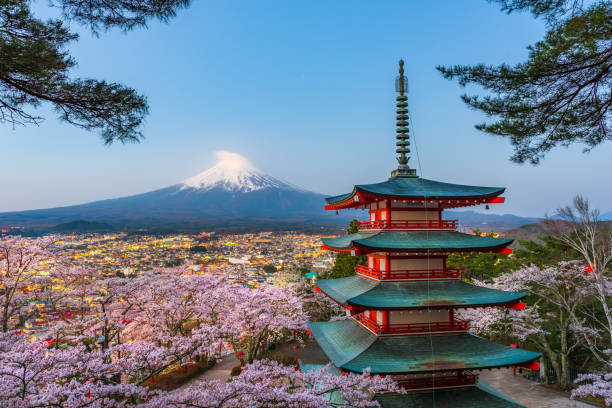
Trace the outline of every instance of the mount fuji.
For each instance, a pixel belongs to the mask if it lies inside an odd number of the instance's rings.
[[[209,228],[228,231],[272,229],[303,229],[304,224],[314,228],[324,225],[346,224],[346,217],[338,217],[325,213],[323,195],[305,190],[280,180],[255,167],[247,158],[233,152],[217,151],[217,162],[212,168],[169,187],[131,196],[63,207],[15,212],[0,213],[0,228],[19,226],[34,229],[49,229],[58,224],[83,225],[104,223],[116,229],[181,230],[197,230]]]

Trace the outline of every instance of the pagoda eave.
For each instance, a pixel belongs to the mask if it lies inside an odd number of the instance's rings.
[[[410,392],[406,394],[379,394],[374,398],[383,408],[401,408],[408,407],[431,408],[472,408],[476,407],[497,408],[525,408],[524,406],[510,399],[492,388],[488,384],[478,381],[478,384],[474,387],[463,388],[451,390],[442,390],[436,389],[432,391],[418,392]]]
[[[486,252],[509,253],[504,250],[514,241],[510,239],[504,239],[483,237],[451,231],[430,230],[408,231],[387,230],[383,229],[375,232],[361,232],[336,238],[322,238],[323,245],[320,249],[349,253],[358,255],[375,252],[392,252],[431,255],[435,253],[461,252],[465,253],[474,252]]]
[[[520,300],[524,299],[527,296],[523,296],[516,301],[510,302],[496,302],[461,304],[437,304],[433,303],[427,306],[413,307],[398,307],[378,306],[374,306],[352,301],[348,301],[344,304],[339,304],[352,307],[357,309],[364,310],[370,309],[395,311],[396,310],[412,310],[416,311],[423,310],[436,309],[434,310],[451,309],[457,310],[464,309],[498,307],[514,308],[515,305],[520,304]],[[326,295],[331,298],[327,293]]]
[[[338,210],[355,208],[359,208],[375,202],[387,199],[405,203],[424,204],[428,203],[436,205],[435,209],[442,209],[457,208],[488,204],[498,204],[506,202],[504,197],[494,196],[486,198],[454,198],[450,199],[446,198],[430,197],[417,196],[413,197],[390,196],[365,194],[349,195],[350,198],[337,203],[329,204],[325,206],[325,210]],[[355,200],[356,196],[360,199]]]
[[[467,249],[447,248],[436,248],[416,249],[412,248],[406,249],[395,249],[380,247],[369,247],[358,245],[348,248],[334,248],[326,245],[322,245],[319,250],[327,250],[342,253],[349,253],[354,256],[358,256],[378,252],[386,252],[401,253],[405,255],[413,255],[417,256],[424,255],[443,255],[449,253],[470,253],[474,252],[485,253],[511,254],[513,250],[506,251],[506,245],[496,248],[471,248]]]
[[[405,202],[436,202],[440,204],[440,208],[451,208],[491,203],[503,203],[503,197],[498,197],[504,192],[506,188],[472,186],[452,184],[423,179],[419,177],[407,177],[399,176],[380,183],[365,185],[355,185],[351,193],[325,198],[328,204],[325,208],[329,210],[334,210],[359,207],[369,203],[387,199]]]
[[[436,384],[434,389],[419,390],[415,389],[407,389],[408,393],[389,393],[377,394],[374,398],[382,408],[403,408],[408,407],[431,408],[472,408],[476,407],[499,408],[526,408],[522,405],[517,403],[493,388],[485,382],[478,380],[474,386],[448,387]],[[299,366],[304,373],[315,372],[326,369],[328,373],[335,375],[342,375],[341,371],[334,366],[329,367],[323,364],[310,364],[300,361]]]
[[[344,371],[360,373],[369,368],[372,375],[397,375],[447,372],[461,370],[477,370],[526,365],[539,359],[541,354],[497,344],[471,334],[425,335],[402,337],[380,337],[373,334],[352,319],[329,322],[309,322],[308,327],[315,339],[336,367]]]
[[[361,310],[415,310],[438,309],[463,309],[477,307],[512,307],[520,303],[527,295],[519,292],[510,292],[475,286],[459,280],[451,281],[409,281],[390,283],[378,282],[359,276],[353,276],[344,278],[325,280],[318,280],[317,285],[318,289],[341,306],[348,306]]]

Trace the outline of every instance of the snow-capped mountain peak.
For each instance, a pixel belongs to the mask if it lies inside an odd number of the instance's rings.
[[[244,193],[267,188],[295,189],[296,188],[275,178],[267,174],[256,167],[245,157],[239,154],[227,151],[217,151],[215,154],[217,158],[217,163],[211,168],[201,173],[182,181],[182,189],[189,188],[193,188],[204,191],[219,188],[227,191]]]

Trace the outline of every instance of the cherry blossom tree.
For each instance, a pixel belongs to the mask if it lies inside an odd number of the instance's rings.
[[[592,276],[590,281],[596,301],[596,308],[581,309],[588,316],[588,320],[593,326],[593,330],[602,331],[605,335],[605,341],[599,344],[593,336],[585,336],[584,338],[596,358],[606,365],[607,359],[602,350],[612,348],[612,309],[610,305],[610,296],[612,296],[612,280],[610,279],[612,262],[612,228],[599,220],[599,210],[591,209],[588,200],[579,195],[574,198],[573,205],[557,209],[562,220],[547,220],[553,226],[559,239],[580,254],[586,264],[584,272]],[[576,313],[572,315],[576,323],[581,321],[582,317]]]
[[[45,262],[51,262],[54,258],[54,252],[52,246],[56,240],[55,236],[32,240],[16,236],[0,237],[0,315],[1,331],[5,332],[23,327],[26,321],[37,313],[28,305],[36,292],[41,293],[50,283],[57,268],[51,264],[42,269],[35,269]],[[61,297],[65,296],[60,292],[56,292]]]
[[[346,316],[346,310],[322,292],[316,292],[312,284],[311,284],[305,279],[300,280],[302,281],[289,286],[293,291],[302,301],[304,311],[306,312],[309,318],[309,321],[326,321],[339,316]]]
[[[604,398],[606,406],[612,406],[612,373],[611,366],[608,366],[608,372],[602,373],[580,374],[575,381],[575,383],[579,384],[577,388],[572,391],[571,398],[592,396]]]
[[[318,407],[378,407],[378,403],[372,399],[376,392],[404,392],[390,377],[372,376],[368,373],[340,375],[332,372],[329,367],[304,373],[273,361],[259,360],[246,366],[241,374],[233,378],[231,382],[203,381],[174,391],[152,390],[138,384],[142,378],[141,374],[164,362],[167,357],[162,348],[135,342],[112,347],[108,350],[89,351],[81,344],[64,349],[48,348],[45,342],[29,342],[23,334],[1,333],[0,338],[0,404],[14,408],[51,407],[80,408],[90,407],[125,408],[140,406],[151,408],[164,407]],[[123,359],[108,359],[109,354],[117,352],[117,347],[123,348]]]
[[[584,344],[584,337],[596,338],[599,334],[582,321],[574,319],[579,309],[592,295],[592,286],[589,278],[584,272],[583,262],[560,262],[556,267],[541,268],[533,265],[500,276],[494,279],[492,284],[474,281],[479,285],[497,289],[528,293],[532,301],[524,310],[478,309],[463,313],[463,317],[471,321],[474,331],[511,335],[524,342],[530,341],[546,356],[557,376],[560,387],[566,389],[570,387],[569,367],[569,356]]]
[[[228,288],[228,294],[230,298],[231,306],[224,315],[224,326],[229,330],[226,339],[236,353],[243,350],[245,362],[251,363],[261,354],[262,342],[270,340],[276,340],[286,336],[287,331],[305,330],[308,316],[303,309],[302,302],[291,289],[274,286],[268,286],[259,290],[253,291],[246,288],[238,287]]]
[[[58,314],[58,319],[49,327],[52,336],[56,341],[57,347],[65,343],[74,344],[80,342],[90,350],[98,348],[106,350],[113,344],[121,344],[120,335],[132,319],[137,315],[138,311],[134,303],[133,298],[140,288],[134,280],[115,277],[107,277],[95,270],[73,266],[69,271],[71,278],[63,280],[62,285],[71,295],[64,303],[63,311]]]
[[[190,407],[212,408],[265,407],[293,407],[310,408],[351,407],[360,408],[381,406],[373,398],[375,392],[394,392],[405,393],[390,377],[372,376],[368,373],[339,375],[330,372],[329,367],[304,373],[291,367],[281,365],[275,361],[259,360],[246,366],[240,375],[233,378],[231,382],[207,381],[193,384],[186,388],[164,394],[152,399],[147,406],[151,408],[173,407],[177,408]]]
[[[166,269],[161,273],[134,279],[133,286],[139,288],[128,301],[135,305],[135,313],[123,334],[123,338],[135,342],[124,346],[122,357],[130,354],[128,349],[135,343],[151,343],[145,347],[164,349],[156,351],[159,359],[146,370],[146,374],[140,373],[139,378],[143,381],[159,373],[169,366],[174,364],[183,365],[199,361],[203,358],[209,359],[219,357],[221,344],[231,329],[225,326],[223,318],[227,310],[235,301],[232,287],[216,277],[200,275],[187,275],[187,266]],[[139,358],[139,354],[146,356],[154,351],[144,352],[131,353],[134,358]]]
[[[379,405],[371,399],[374,391],[400,391],[391,379],[351,374],[343,376],[333,374],[327,369],[305,373],[265,360],[254,361],[261,355],[261,341],[286,337],[294,330],[304,329],[308,317],[302,305],[303,297],[298,284],[284,288],[270,287],[257,291],[227,284],[222,277],[189,273],[187,264],[179,267],[152,271],[131,279],[108,277],[94,270],[77,267],[62,267],[48,280],[37,281],[37,296],[56,303],[61,312],[49,328],[55,342],[28,341],[25,335],[14,331],[0,332],[0,405],[15,407],[97,407],[170,406],[261,407],[274,406],[327,407],[331,406],[366,407]],[[204,382],[171,392],[160,390],[151,391],[145,385],[147,381],[171,367],[186,365],[201,357],[218,358],[223,343],[230,344],[235,352],[243,351],[249,365],[230,383]],[[31,282],[18,286],[24,293],[15,290],[24,305],[29,301],[26,289]],[[12,251],[6,265],[5,269],[12,273],[14,263]],[[38,244],[16,240],[10,244],[25,247]],[[342,403],[328,401],[331,392],[342,399]],[[17,261],[25,277],[30,267]],[[29,265],[42,259],[42,255],[32,255]]]
[[[118,373],[117,368],[106,362],[104,352],[89,352],[81,345],[64,349],[49,349],[45,342],[29,342],[22,333],[0,333],[0,405],[14,408],[53,407],[77,408],[84,407],[128,407],[133,406],[147,395],[147,389],[133,384],[114,381]]]

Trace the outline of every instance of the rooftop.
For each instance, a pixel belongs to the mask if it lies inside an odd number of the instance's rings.
[[[375,400],[378,401],[382,408],[400,408],[409,407],[432,408],[480,408],[484,407],[491,408],[524,408],[523,406],[513,401],[504,395],[498,392],[483,382],[479,382],[477,386],[468,388],[451,390],[438,390],[426,392],[411,392],[403,395],[399,394],[383,394],[375,396]]]
[[[426,335],[395,337],[378,337],[373,334],[351,319],[331,322],[309,322],[308,326],[317,342],[336,367],[353,372],[360,372],[369,367],[372,374],[422,373],[427,372],[491,368],[518,365],[536,360],[542,355],[534,352],[504,346],[470,334]]]
[[[384,198],[413,199],[452,199],[456,200],[463,199],[474,199],[472,200],[493,198],[503,193],[506,188],[496,187],[488,187],[463,185],[440,182],[412,176],[397,176],[380,183],[361,185],[355,185],[353,191],[349,193],[337,196],[326,198],[327,203],[331,205],[338,205],[345,202],[354,200],[355,196],[359,193],[372,196]]]
[[[342,251],[355,249],[372,250],[383,250],[409,252],[434,252],[438,251],[451,252],[492,251],[500,250],[511,244],[514,240],[484,237],[452,231],[408,231],[382,230],[375,232],[361,232],[336,238],[323,238],[322,243],[329,249]]]
[[[451,308],[504,305],[516,302],[524,298],[526,294],[491,289],[473,285],[458,280],[442,281],[412,281],[389,283],[375,281],[358,276],[325,280],[318,280],[317,285],[322,291],[339,303],[367,309],[380,309],[384,310],[401,309]]]

